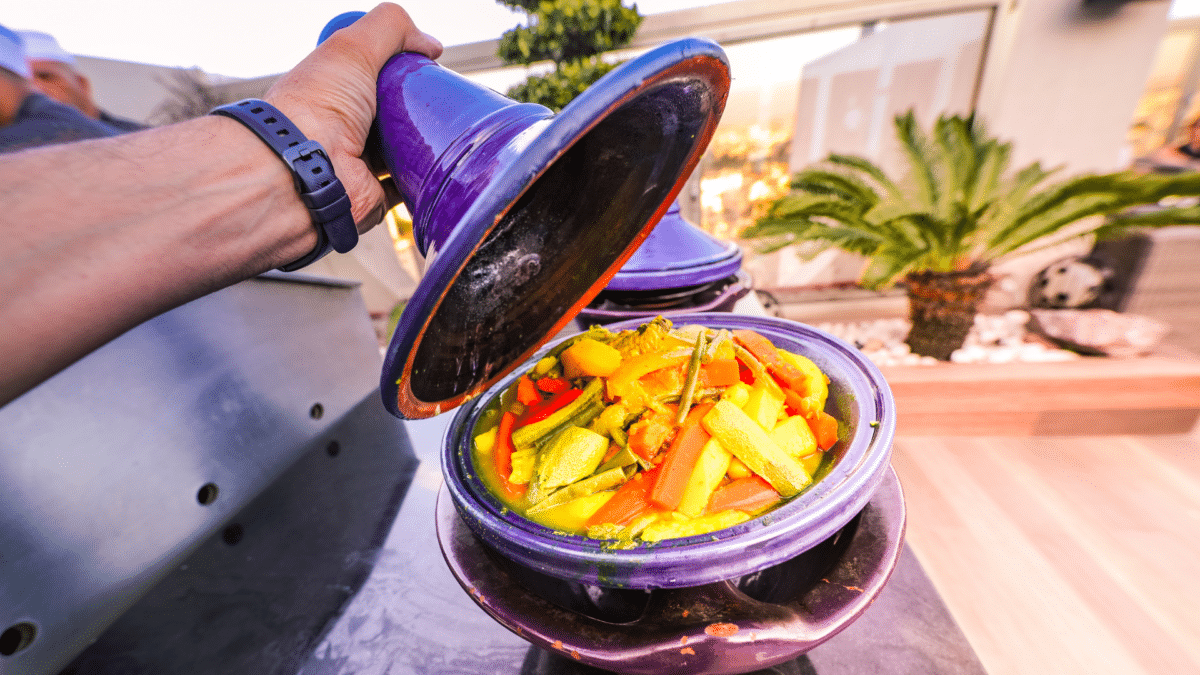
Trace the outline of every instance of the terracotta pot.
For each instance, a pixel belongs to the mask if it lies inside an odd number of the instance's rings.
[[[949,273],[926,271],[909,273],[905,276],[912,326],[906,340],[913,353],[948,361],[952,353],[962,346],[972,326],[980,304],[996,278],[986,270],[971,270]]]

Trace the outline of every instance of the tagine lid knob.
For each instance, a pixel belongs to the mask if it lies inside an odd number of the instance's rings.
[[[732,276],[741,268],[742,249],[733,242],[720,240],[684,218],[677,200],[650,233],[646,239],[609,283],[607,289],[623,291],[639,291],[658,290],[702,285]]]

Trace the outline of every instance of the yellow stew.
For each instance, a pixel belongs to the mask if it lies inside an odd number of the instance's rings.
[[[474,459],[484,481],[500,500],[521,515],[557,530],[628,543],[691,536],[729,527],[779,505],[809,487],[826,451],[838,441],[838,421],[824,411],[829,379],[808,358],[779,349],[753,330],[715,330],[693,325],[677,327],[660,317],[636,329],[614,333],[598,326],[560,345],[526,373],[486,411],[474,431]]]

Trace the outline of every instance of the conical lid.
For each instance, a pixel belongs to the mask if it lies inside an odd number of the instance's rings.
[[[402,418],[425,418],[454,408],[482,392],[533,355],[540,346],[561,331],[613,279],[664,216],[703,154],[724,108],[729,86],[728,60],[719,45],[708,40],[689,38],[665,44],[619,66],[591,86],[556,115],[501,143],[500,132],[465,150],[494,158],[486,172],[446,182],[440,199],[463,202],[467,207],[448,233],[428,254],[424,277],[405,308],[385,356],[380,390],[387,410]],[[438,104],[435,90],[408,104],[407,115]]]
[[[613,279],[605,290],[628,291],[649,291],[702,285],[734,275],[741,268],[742,251],[736,244],[718,239],[683,218],[677,200]]]

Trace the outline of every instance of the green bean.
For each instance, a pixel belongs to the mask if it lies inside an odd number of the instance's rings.
[[[689,364],[686,378],[681,396],[680,404],[675,419],[676,424],[682,424],[691,407],[698,380],[701,363],[701,358],[704,352],[705,338],[705,332],[701,331],[697,333],[696,343]]]
[[[575,499],[597,493],[621,484],[627,479],[628,475],[621,467],[597,472],[586,478],[556,490],[527,510],[527,514],[534,515],[538,513],[569,502]]]

